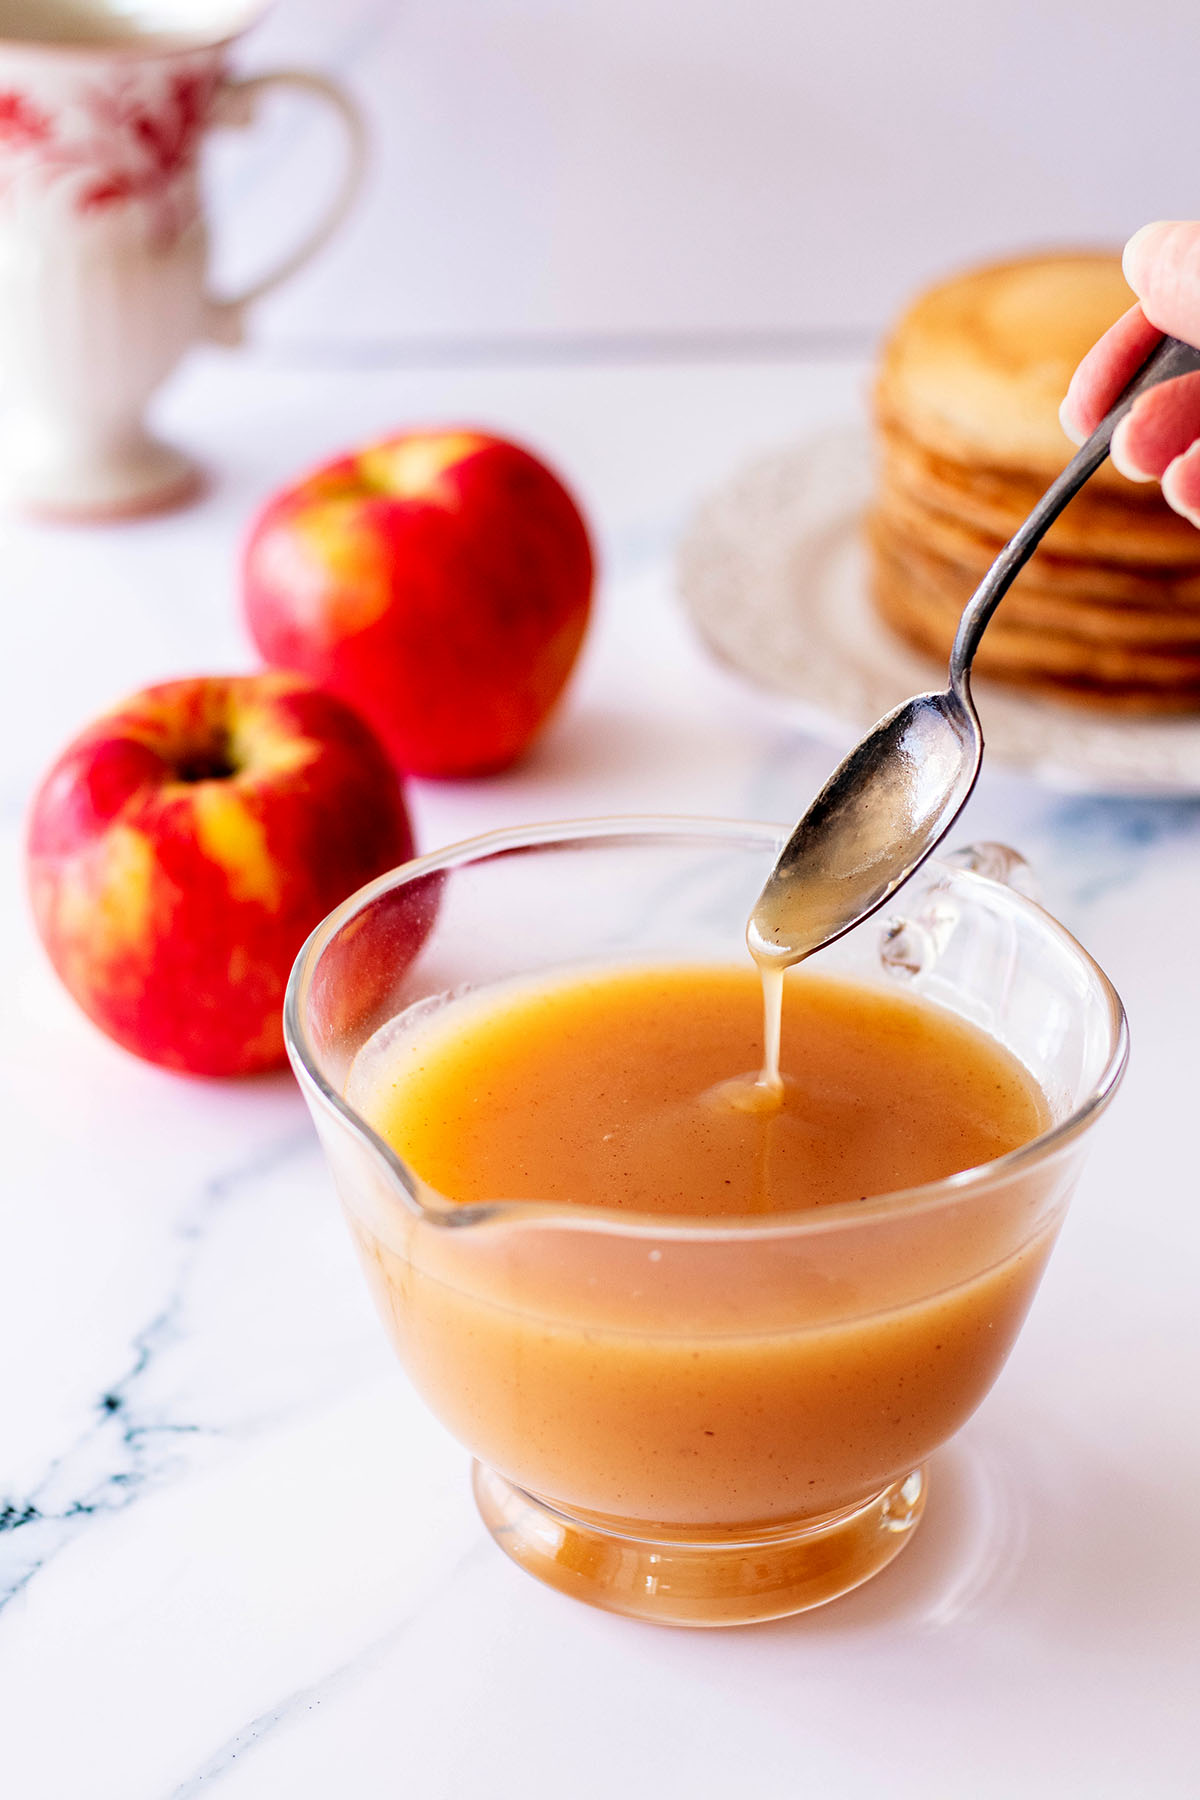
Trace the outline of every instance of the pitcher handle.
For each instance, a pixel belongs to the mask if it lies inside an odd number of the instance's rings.
[[[1040,885],[1035,871],[1021,853],[1006,844],[992,841],[981,841],[962,846],[945,854],[939,859],[953,866],[976,873],[1010,888],[1020,896],[1037,901],[1040,897]]]
[[[323,248],[350,210],[360,189],[366,166],[367,134],[361,110],[345,91],[329,79],[309,71],[284,69],[241,79],[226,79],[218,90],[214,110],[215,124],[243,128],[255,122],[260,96],[269,89],[283,87],[316,96],[332,107],[344,126],[347,150],[342,178],[328,208],[295,249],[237,296],[208,300],[205,333],[212,341],[232,345],[241,341],[247,308],[287,280]]]

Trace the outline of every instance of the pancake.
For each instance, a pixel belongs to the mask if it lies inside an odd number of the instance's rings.
[[[1043,543],[1034,553],[1018,580],[1025,590],[1037,589],[1061,596],[1074,595],[1085,601],[1106,600],[1116,604],[1153,610],[1200,607],[1200,564],[1159,569],[1147,564],[1132,565],[1056,555]],[[877,489],[876,511],[898,536],[908,540],[923,556],[940,558],[977,584],[1003,547],[1004,539],[981,533],[950,515],[913,501],[905,491],[895,488],[885,474]]]
[[[1023,573],[1010,590],[988,628],[984,643],[1013,628],[1076,638],[1083,645],[1124,644],[1134,648],[1200,649],[1200,608],[1153,611],[1100,601],[1091,604],[1028,585]],[[879,556],[902,572],[905,585],[915,599],[921,596],[929,616],[941,619],[947,648],[965,601],[973,590],[970,577],[926,556],[917,548],[891,533],[887,521],[876,513],[869,522],[870,539]]]
[[[1031,628],[1070,632],[1099,641],[1190,644],[1200,642],[1200,605],[1165,604],[1157,607],[1064,593],[1034,580],[1035,570],[1031,564],[1017,577],[988,628],[989,635],[1010,620]],[[976,573],[933,555],[895,526],[886,513],[877,508],[868,519],[868,533],[882,554],[903,565],[914,587],[924,587],[933,603],[957,617],[979,581]]]
[[[1100,489],[1092,481],[1074,498],[1046,535],[1044,548],[1063,555],[1154,566],[1190,566],[1200,570],[1200,534],[1166,504],[1156,483],[1136,484],[1121,478],[1120,487]],[[902,429],[893,426],[880,428],[881,465],[889,482],[909,495],[1003,543],[1009,539],[1039,499],[1046,484],[1038,479],[978,464],[968,469],[926,450]]]
[[[1027,682],[1048,678],[1085,687],[1096,692],[1112,687],[1145,692],[1149,700],[1179,689],[1200,693],[1200,644],[1142,643],[1119,639],[1104,641],[1080,634],[1004,620],[998,612],[982,642],[974,665],[982,676]],[[942,605],[905,563],[891,556],[881,544],[872,545],[876,602],[881,616],[908,642],[943,662],[948,656],[958,616],[956,609]]]
[[[929,451],[960,463],[1012,470],[1047,485],[1074,450],[1058,423],[1058,408],[1077,363],[1096,340],[1135,300],[1121,273],[1119,258],[1108,252],[1076,252],[1027,257],[971,271],[928,290],[902,318],[886,346],[876,390],[876,413],[883,425],[896,424]],[[1094,480],[1117,487],[1123,479],[1108,465]]]

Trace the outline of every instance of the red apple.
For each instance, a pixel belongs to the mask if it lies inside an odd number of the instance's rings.
[[[128,1050],[169,1068],[217,1076],[266,1069],[284,1062],[281,1005],[290,967],[306,935],[330,909],[360,885],[412,855],[412,835],[397,775],[373,734],[345,704],[294,673],[178,680],[145,690],[87,728],[54,763],[35,798],[28,842],[29,876],[36,925],[59,976],[90,1018]]]
[[[401,770],[434,777],[463,777],[495,772],[515,761],[542,727],[569,674],[584,636],[594,568],[588,535],[577,507],[561,483],[539,460],[511,443],[473,431],[428,431],[393,438],[334,461],[273,498],[252,527],[245,553],[244,590],[247,623],[266,662],[301,670],[353,705],[372,726]]]

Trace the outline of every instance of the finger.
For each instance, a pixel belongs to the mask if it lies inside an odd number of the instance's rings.
[[[1200,444],[1194,444],[1172,462],[1163,475],[1162,490],[1169,505],[1200,530]]]
[[[1200,222],[1158,222],[1143,227],[1128,241],[1123,258],[1124,275],[1141,302],[1144,313],[1157,329],[1200,345]]]
[[[1060,419],[1067,436],[1079,444],[1090,434],[1147,358],[1159,340],[1161,332],[1147,322],[1140,306],[1134,305],[1098,340],[1075,371],[1060,410]]]
[[[1132,480],[1143,481],[1161,478],[1169,465],[1200,438],[1200,374],[1190,374],[1165,383],[1142,396],[1114,432],[1111,445],[1111,458],[1118,470]]]

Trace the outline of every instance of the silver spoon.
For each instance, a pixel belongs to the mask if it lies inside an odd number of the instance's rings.
[[[985,745],[970,689],[970,668],[983,633],[1001,599],[1054,520],[1108,456],[1113,430],[1143,392],[1165,381],[1200,370],[1200,350],[1166,336],[997,557],[962,613],[951,653],[947,691],[917,695],[884,716],[838,766],[787,841],[753,909],[747,929],[748,945],[759,964],[783,968],[831,943],[884,904],[930,854],[961,812],[976,783]]]

